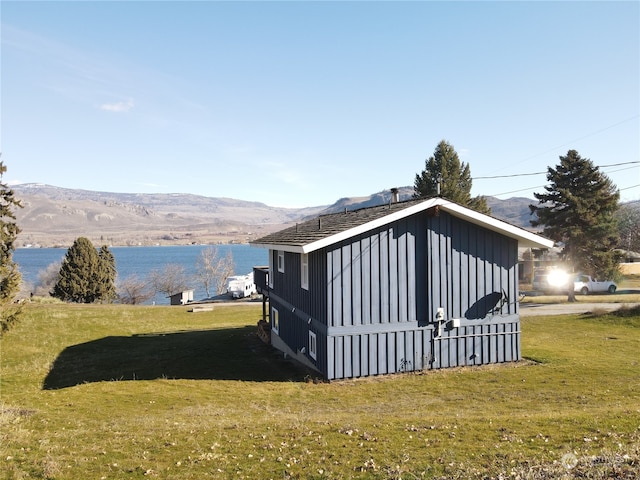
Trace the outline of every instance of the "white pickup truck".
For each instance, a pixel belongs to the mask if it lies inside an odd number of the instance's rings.
[[[574,281],[574,292],[586,295],[590,293],[598,293],[607,292],[612,294],[616,292],[617,286],[613,281],[598,281],[593,279],[588,275],[584,275],[577,275]]]

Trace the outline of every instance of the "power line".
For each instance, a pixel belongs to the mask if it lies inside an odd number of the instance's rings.
[[[499,193],[497,194],[486,195],[484,196],[498,197],[504,195],[521,192],[524,191],[528,191],[540,188],[543,188],[547,186],[545,185],[537,185],[539,186],[534,186],[506,192]],[[622,191],[640,187],[640,184],[636,185],[635,185],[619,189],[617,190]]]
[[[548,173],[546,172],[534,172],[532,173],[515,174],[507,175],[486,176],[482,177],[472,177],[472,180],[497,179],[498,178],[508,178],[526,176],[530,176],[544,174]]]
[[[610,171],[606,172],[608,175],[612,173],[615,173],[628,170],[630,169],[634,169],[637,167],[625,167],[627,168],[623,168]]]
[[[472,177],[472,180],[497,179],[498,178],[509,178],[525,176],[531,176],[543,174],[547,174],[546,170],[545,172],[538,172],[517,174],[505,175],[488,176],[478,177]],[[632,161],[630,162],[626,162],[597,166],[597,168],[602,168],[620,166],[625,165],[636,164],[640,164],[640,161]]]
[[[515,164],[518,165],[532,159],[540,156],[545,155],[565,146],[573,144],[579,141],[601,133],[610,129],[616,127],[629,121],[637,119],[640,115],[636,114],[613,124],[582,136],[569,141],[560,145],[554,147],[542,152],[527,157],[520,161]]]
[[[640,161],[632,161],[630,162],[624,162],[615,164],[603,165],[601,166],[602,168],[607,167],[619,166],[623,165],[634,164],[639,164],[640,162]]]
[[[544,185],[539,185],[541,186],[536,186],[520,189],[507,192],[500,193],[498,194],[489,195],[487,196],[497,197],[503,195],[504,195],[525,191],[527,191],[540,188],[544,188],[546,186]]]

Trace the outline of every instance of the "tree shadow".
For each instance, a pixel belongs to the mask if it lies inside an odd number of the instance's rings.
[[[65,348],[57,357],[43,383],[43,390],[54,390],[91,382],[112,381],[150,380],[163,378],[172,379],[265,381],[302,381],[308,372],[287,361],[272,348],[260,341],[256,334],[256,327],[247,326],[240,328],[141,334],[129,336],[110,336]]]

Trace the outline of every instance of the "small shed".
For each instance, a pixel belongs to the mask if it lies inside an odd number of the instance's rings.
[[[518,247],[550,248],[553,242],[528,231],[441,198],[399,202],[317,217],[254,241],[251,245],[269,249],[269,267],[255,269],[254,279],[259,293],[263,294],[263,316],[269,319],[271,345],[318,372],[328,380],[459,366],[517,361],[521,359],[518,278]]]
[[[184,305],[188,303],[193,301],[193,290],[185,290],[180,292],[179,292],[169,296],[170,300],[170,305]]]

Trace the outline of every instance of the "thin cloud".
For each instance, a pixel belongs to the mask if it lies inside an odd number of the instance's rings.
[[[61,94],[65,94],[75,99],[94,96],[97,90],[120,88],[124,85],[128,85],[120,71],[111,68],[112,61],[108,60],[100,61],[96,59],[101,56],[94,53],[86,53],[58,41],[54,38],[46,37],[2,23],[2,38],[3,50],[8,47],[10,52],[14,52],[22,57],[22,61],[26,64],[35,66],[31,75],[41,75],[47,81],[41,82],[41,86]]]
[[[130,100],[119,102],[102,104],[100,107],[101,110],[116,113],[121,113],[130,111],[134,106],[134,102],[131,98]]]

